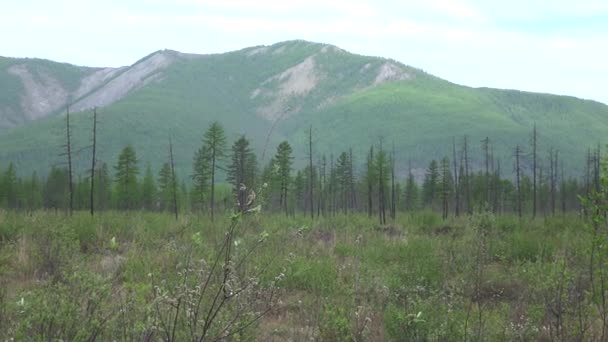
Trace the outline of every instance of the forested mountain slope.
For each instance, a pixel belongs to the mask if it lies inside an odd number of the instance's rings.
[[[194,151],[199,147],[202,134],[210,123],[217,120],[223,124],[231,142],[241,134],[249,136],[264,164],[280,141],[287,140],[294,146],[297,164],[302,165],[306,159],[307,131],[312,124],[316,156],[337,154],[352,147],[354,155],[361,163],[369,146],[382,140],[385,148],[395,148],[399,165],[403,169],[410,160],[415,167],[423,168],[431,159],[451,155],[453,136],[460,145],[463,135],[469,135],[474,164],[481,161],[480,141],[489,136],[497,158],[502,160],[505,171],[510,173],[514,146],[520,144],[527,148],[532,127],[536,122],[539,132],[539,152],[543,158],[551,146],[559,150],[569,169],[581,172],[587,147],[603,143],[608,129],[608,106],[597,102],[562,96],[460,86],[389,59],[351,54],[334,46],[300,41],[288,41],[269,46],[261,46],[215,55],[195,55],[166,50],[155,52],[129,67],[117,68],[87,68],[34,59],[0,58],[0,164],[15,162],[20,173],[26,174],[34,170],[44,174],[50,166],[59,164],[64,135],[63,113],[67,104],[71,103],[75,150],[79,150],[77,174],[87,170],[89,151],[83,148],[91,144],[91,107],[99,107],[98,159],[113,164],[120,149],[127,144],[133,144],[141,161],[150,162],[156,170],[167,157],[169,136],[173,137],[179,174],[189,175]]]

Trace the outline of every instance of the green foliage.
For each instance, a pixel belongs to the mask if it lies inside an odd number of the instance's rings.
[[[351,333],[351,322],[345,310],[328,304],[325,308],[319,328],[319,341],[329,341],[350,342],[355,341]]]
[[[126,146],[119,155],[117,163],[115,167],[115,172],[116,191],[118,207],[124,209],[133,209],[137,208],[139,200],[139,191],[138,180],[137,178],[139,173],[138,160],[135,151],[132,146]]]

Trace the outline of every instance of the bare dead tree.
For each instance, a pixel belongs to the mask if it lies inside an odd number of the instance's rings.
[[[465,134],[464,138],[463,147],[465,170],[464,180],[465,182],[465,196],[468,214],[472,214],[471,198],[470,179],[469,157],[468,154],[468,138]]]
[[[91,161],[90,180],[90,215],[93,216],[94,214],[94,202],[95,180],[96,156],[96,142],[97,122],[98,124],[97,117],[97,112],[95,107],[93,110],[93,125],[92,148],[92,157]]]
[[[452,140],[453,150],[453,172],[454,186],[455,208],[455,215],[458,217],[460,214],[460,201],[459,186],[458,169],[456,151],[456,141],[454,136]]]
[[[517,202],[517,209],[518,215],[521,219],[522,215],[522,209],[521,186],[521,173],[520,160],[522,152],[522,151],[519,145],[517,145],[515,151],[515,164],[516,180]]]
[[[533,217],[536,217],[537,209],[537,132],[536,123],[534,123],[532,137],[531,137],[533,164],[532,168],[533,178]]]
[[[351,196],[351,205],[353,210],[357,210],[357,196],[355,186],[355,178],[353,161],[353,157],[352,148],[349,148],[349,183]]]
[[[312,219],[314,219],[314,201],[313,196],[314,178],[312,157],[312,126],[311,124],[309,131],[309,194],[310,214]]]
[[[391,218],[394,221],[396,218],[396,204],[395,171],[395,149],[394,144],[393,142],[391,157],[391,206],[390,210]]]
[[[65,132],[66,134],[66,138],[64,146],[64,151],[61,155],[66,157],[67,161],[68,175],[68,181],[69,201],[68,212],[71,217],[73,210],[73,206],[74,194],[73,183],[72,160],[72,148],[71,137],[72,139],[70,120],[70,109],[68,104],[66,108],[66,128]]]
[[[485,202],[489,204],[490,202],[490,166],[489,137],[486,137],[486,138],[482,140],[482,149],[484,153],[485,169]]]
[[[175,172],[175,167],[173,151],[172,143],[172,139],[170,137],[169,139],[169,151],[170,159],[171,173],[172,191],[173,203],[174,215],[176,220],[178,219],[178,215],[177,194],[177,182]]]

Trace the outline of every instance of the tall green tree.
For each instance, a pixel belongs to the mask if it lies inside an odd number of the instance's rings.
[[[115,177],[117,201],[118,208],[128,210],[137,208],[138,204],[138,180],[137,178],[139,174],[138,161],[135,151],[131,145],[124,147],[119,155],[117,163],[115,166]]]
[[[249,140],[243,135],[233,143],[231,150],[231,160],[227,170],[227,179],[232,186],[234,194],[237,198],[238,205],[241,210],[246,209],[246,197],[248,192],[238,190],[243,186],[248,189],[253,189],[255,186],[255,180],[257,171],[257,162],[256,157],[251,148]]]
[[[214,196],[215,192],[215,178],[218,167],[225,156],[226,150],[226,139],[224,129],[218,121],[212,123],[203,136],[203,144],[206,151],[207,151],[210,162],[211,189],[210,194],[210,205],[211,219],[214,220],[214,210],[215,200]]]
[[[287,141],[283,141],[277,148],[276,154],[274,158],[276,164],[278,180],[279,180],[280,201],[279,202],[281,207],[288,216],[288,191],[290,183],[290,177],[292,168],[293,158],[292,153],[292,149],[290,145]]]

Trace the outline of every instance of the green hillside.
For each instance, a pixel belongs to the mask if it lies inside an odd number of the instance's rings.
[[[149,69],[137,87],[100,109],[99,141],[100,159],[113,165],[120,148],[128,144],[133,144],[141,161],[150,162],[156,170],[166,160],[169,135],[173,136],[179,173],[184,176],[189,174],[192,156],[204,131],[216,119],[223,124],[231,141],[241,134],[249,135],[261,157],[269,134],[265,163],[281,140],[290,140],[296,152],[296,163],[303,165],[308,127],[313,126],[316,153],[338,153],[351,147],[360,162],[370,145],[382,139],[389,148],[394,143],[402,168],[411,160],[418,167],[424,167],[430,160],[451,153],[452,136],[470,135],[473,160],[479,162],[480,140],[489,135],[507,173],[512,169],[512,150],[517,143],[527,147],[532,126],[535,121],[539,130],[540,152],[544,155],[550,146],[560,149],[569,169],[581,171],[586,147],[605,142],[605,134],[608,130],[608,106],[596,102],[561,96],[459,86],[388,59],[355,55],[332,46],[301,41],[291,41],[264,47],[257,47],[216,55],[188,55],[170,51],[159,51],[101,81],[89,93],[101,98],[121,85],[120,77],[144,67]],[[46,117],[0,132],[0,166],[13,160],[22,174],[35,170],[44,173],[50,165],[59,165],[64,126],[59,110]],[[22,91],[17,80],[0,72],[0,108],[11,107],[13,117],[19,115],[14,98]],[[91,110],[74,114],[75,150],[87,146],[90,140]],[[55,70],[67,89],[78,89],[78,80],[97,69],[70,67]],[[85,172],[90,153],[83,149],[78,156],[78,171]],[[0,59],[0,71],[7,68],[7,59]],[[0,121],[27,122],[23,120],[0,117]],[[162,67],[156,67],[150,61],[163,61]],[[28,63],[52,63],[46,61],[28,60]],[[94,101],[82,101],[82,108]]]

